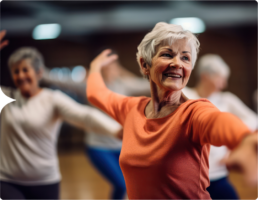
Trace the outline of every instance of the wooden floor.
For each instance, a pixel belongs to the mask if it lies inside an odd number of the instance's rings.
[[[60,168],[62,176],[61,189],[61,199],[109,199],[109,195],[111,190],[109,183],[99,174],[91,164],[88,159],[82,151],[71,152],[61,153],[59,156]],[[230,173],[230,179],[232,183],[235,187],[241,199],[257,199],[257,188],[251,188],[244,185],[241,175]]]
[[[63,153],[59,155],[60,168],[62,176],[61,189],[61,199],[108,199],[110,194],[111,188],[109,184],[96,170],[91,164],[88,159],[83,152],[74,152],[72,153],[67,153],[63,154]]]

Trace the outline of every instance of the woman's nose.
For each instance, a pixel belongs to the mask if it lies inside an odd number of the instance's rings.
[[[178,56],[174,56],[170,65],[170,67],[177,68],[182,68],[182,65],[179,57]]]
[[[23,79],[24,77],[24,73],[23,72],[19,72],[17,75],[18,80],[19,79]]]

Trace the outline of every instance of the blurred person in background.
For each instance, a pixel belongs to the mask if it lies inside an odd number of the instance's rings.
[[[23,47],[17,50],[10,57],[8,63],[10,70],[16,89],[1,87],[4,93],[8,96],[17,100],[5,106],[1,113],[1,136],[0,157],[1,161],[0,170],[0,177],[1,199],[59,199],[59,186],[61,178],[59,170],[56,146],[59,130],[63,120],[79,128],[96,133],[106,133],[114,135],[121,131],[121,126],[116,122],[98,110],[91,107],[79,104],[61,92],[39,87],[39,83],[44,69],[44,63],[42,55],[36,49]]]
[[[151,98],[145,97],[129,97],[112,92],[106,86],[100,70],[117,59],[118,55],[110,55],[111,50],[105,50],[91,62],[89,76],[87,80],[87,97],[91,103],[105,112],[120,123],[124,127],[122,148],[119,161],[126,183],[129,199],[210,199],[210,195],[206,189],[209,185],[208,171],[209,167],[208,159],[210,144],[218,146],[227,145],[230,149],[234,149],[227,160],[227,165],[233,168],[241,168],[246,180],[256,184],[257,178],[256,153],[255,148],[257,144],[257,133],[252,134],[248,127],[241,122],[237,117],[229,113],[220,112],[217,108],[206,99],[190,100],[180,91],[186,86],[189,79],[196,60],[199,47],[199,41],[190,31],[186,31],[180,26],[161,22],[156,24],[152,31],[147,33],[138,47],[137,60],[143,75],[150,80]],[[248,160],[245,154],[249,154]]]
[[[214,54],[206,54],[199,59],[196,70],[199,81],[195,88],[184,87],[183,93],[190,99],[206,98],[217,107],[220,111],[232,113],[238,117],[254,132],[257,128],[257,117],[255,113],[250,109],[235,95],[229,92],[221,92],[226,88],[228,79],[230,74],[230,69],[223,59],[219,56]],[[228,154],[228,150],[226,146],[218,147],[211,145],[209,160],[209,171],[210,185],[207,189],[210,194],[212,199],[238,199],[238,196],[232,185],[231,185],[227,179],[228,173],[227,167],[219,162]]]
[[[98,134],[93,133],[95,132],[85,132],[85,151],[94,167],[99,171],[101,175],[105,177],[111,184],[113,188],[112,193],[110,197],[112,199],[122,199],[125,197],[126,189],[124,178],[119,165],[119,157],[122,145],[122,141],[110,135]],[[145,79],[138,77],[124,68],[118,61],[114,61],[104,68],[102,69],[102,73],[105,83],[109,89],[117,93],[122,94],[128,96],[137,95],[135,96],[144,95],[149,95],[150,91],[149,82]],[[74,92],[81,96],[82,100],[85,95],[86,81],[78,83],[69,80],[64,79],[60,80],[52,78],[49,73],[45,73],[43,80],[43,82],[49,85],[54,85],[62,90]]]

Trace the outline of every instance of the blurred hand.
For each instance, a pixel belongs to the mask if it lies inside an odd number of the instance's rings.
[[[91,62],[90,67],[90,73],[96,72],[100,72],[102,67],[104,67],[108,65],[117,59],[119,57],[115,54],[113,54],[109,56],[110,52],[111,54],[111,49],[107,49],[105,50],[101,53]]]
[[[257,169],[258,171],[257,162],[257,154],[258,136],[257,131],[256,133],[246,136],[242,141],[237,148],[232,151],[227,158],[224,159],[220,162],[225,163],[229,171],[236,171],[242,174],[246,183],[247,184],[251,186],[256,186],[257,184]]]
[[[2,43],[2,40],[6,34],[6,30],[2,30],[1,32],[0,30],[0,50],[4,47],[8,45],[9,41],[8,40],[4,40]]]

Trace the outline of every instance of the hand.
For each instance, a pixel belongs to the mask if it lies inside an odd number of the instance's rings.
[[[104,67],[108,65],[114,61],[119,57],[115,54],[108,56],[111,52],[111,49],[107,49],[105,50],[101,53],[91,62],[90,67],[90,73],[96,72],[100,72],[102,67]]]
[[[257,131],[256,133],[246,136],[242,141],[237,148],[232,151],[229,156],[222,161],[226,165],[229,170],[239,172],[243,174],[245,182],[249,185],[252,186],[256,186],[257,184],[257,169],[258,171],[257,164],[257,154],[258,136]]]
[[[2,43],[2,40],[6,34],[6,30],[2,30],[1,32],[0,30],[0,50],[4,47],[8,45],[9,41],[8,40],[4,40]]]

